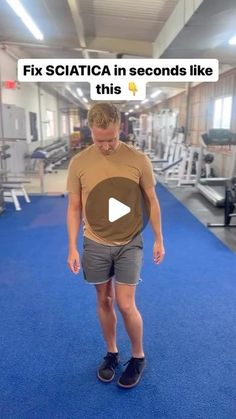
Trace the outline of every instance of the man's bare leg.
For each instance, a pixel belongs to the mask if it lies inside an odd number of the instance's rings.
[[[126,330],[130,339],[132,348],[132,356],[136,358],[140,358],[144,357],[143,344],[143,323],[141,315],[136,306],[135,301],[135,296],[136,286],[132,286],[124,284],[116,284],[115,291],[116,297],[116,301],[123,318]]]
[[[107,345],[107,351],[113,353],[118,352],[116,341],[116,328],[117,320],[116,313],[114,307],[114,301],[115,297],[114,288],[112,283],[112,279],[104,284],[100,284],[96,285],[97,297],[97,309],[99,318],[103,333],[103,335]]]

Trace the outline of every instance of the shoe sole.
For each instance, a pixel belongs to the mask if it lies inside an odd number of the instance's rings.
[[[137,381],[134,383],[130,385],[125,385],[121,383],[120,383],[118,380],[117,385],[123,388],[128,388],[126,389],[131,388],[132,388],[136,386],[139,382],[141,380],[142,374],[141,374]]]
[[[114,374],[111,378],[111,379],[108,380],[104,379],[100,376],[98,370],[97,373],[97,378],[101,381],[105,383],[109,383],[114,379],[115,375],[115,372]]]
[[[146,366],[145,366],[142,371],[137,381],[134,383],[130,385],[125,385],[119,382],[119,380],[117,381],[117,385],[123,388],[127,388],[127,389],[135,387],[139,382],[141,379],[144,372]]]

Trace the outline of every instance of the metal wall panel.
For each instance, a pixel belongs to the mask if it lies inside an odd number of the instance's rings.
[[[3,104],[2,106],[3,128],[3,134],[5,138],[18,139],[26,139],[26,125],[25,110],[22,108],[15,105]]]

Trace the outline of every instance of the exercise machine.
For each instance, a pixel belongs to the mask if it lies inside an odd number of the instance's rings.
[[[37,147],[29,156],[33,162],[33,166],[36,173],[37,171],[40,181],[40,189],[41,193],[44,193],[44,177],[46,173],[51,173],[55,170],[57,165],[59,165],[66,160],[70,159],[71,155],[70,150],[68,150],[67,146],[65,141],[59,139],[48,146],[44,147]]]
[[[230,131],[226,129],[211,129],[208,133],[204,133],[201,138],[201,145],[199,158],[201,168],[203,165],[204,157],[206,152],[219,150],[223,147],[227,147],[231,152],[231,162],[229,170],[229,177],[209,177],[201,178],[201,174],[199,171],[199,177],[196,186],[199,192],[214,205],[217,207],[221,207],[224,206],[225,200],[225,187],[226,181],[230,180],[234,177],[236,170],[236,134],[234,134]]]
[[[225,188],[225,193],[224,214],[224,223],[208,223],[207,225],[210,227],[236,227],[236,224],[231,224],[231,219],[235,217],[236,217],[236,211],[235,213],[236,205],[236,177],[230,180],[226,181]]]
[[[2,212],[5,208],[4,202],[13,202],[15,207],[16,211],[20,211],[21,207],[20,203],[18,199],[19,196],[23,196],[26,202],[30,204],[30,199],[25,188],[25,183],[31,183],[27,179],[22,176],[14,176],[10,175],[8,169],[7,171],[6,162],[12,155],[6,150],[9,150],[10,146],[6,144],[2,144],[0,147],[0,207],[0,212]]]
[[[153,114],[153,124],[152,135],[152,148],[154,151],[156,156],[160,159],[169,161],[170,153],[173,146],[173,141],[176,137],[177,133],[178,117],[178,112],[174,110],[168,109],[163,109],[158,112]]]

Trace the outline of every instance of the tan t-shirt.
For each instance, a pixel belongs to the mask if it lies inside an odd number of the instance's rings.
[[[124,244],[133,239],[131,237],[123,242],[115,243],[111,241],[105,240],[93,232],[86,218],[85,209],[89,194],[98,183],[112,177],[123,177],[131,180],[140,185],[143,189],[154,186],[156,183],[152,168],[151,162],[145,154],[122,142],[120,142],[116,150],[108,155],[103,155],[96,145],[92,145],[72,158],[68,169],[67,188],[68,192],[80,195],[82,200],[82,204],[84,228],[84,236],[85,236],[99,243],[111,245]]]

